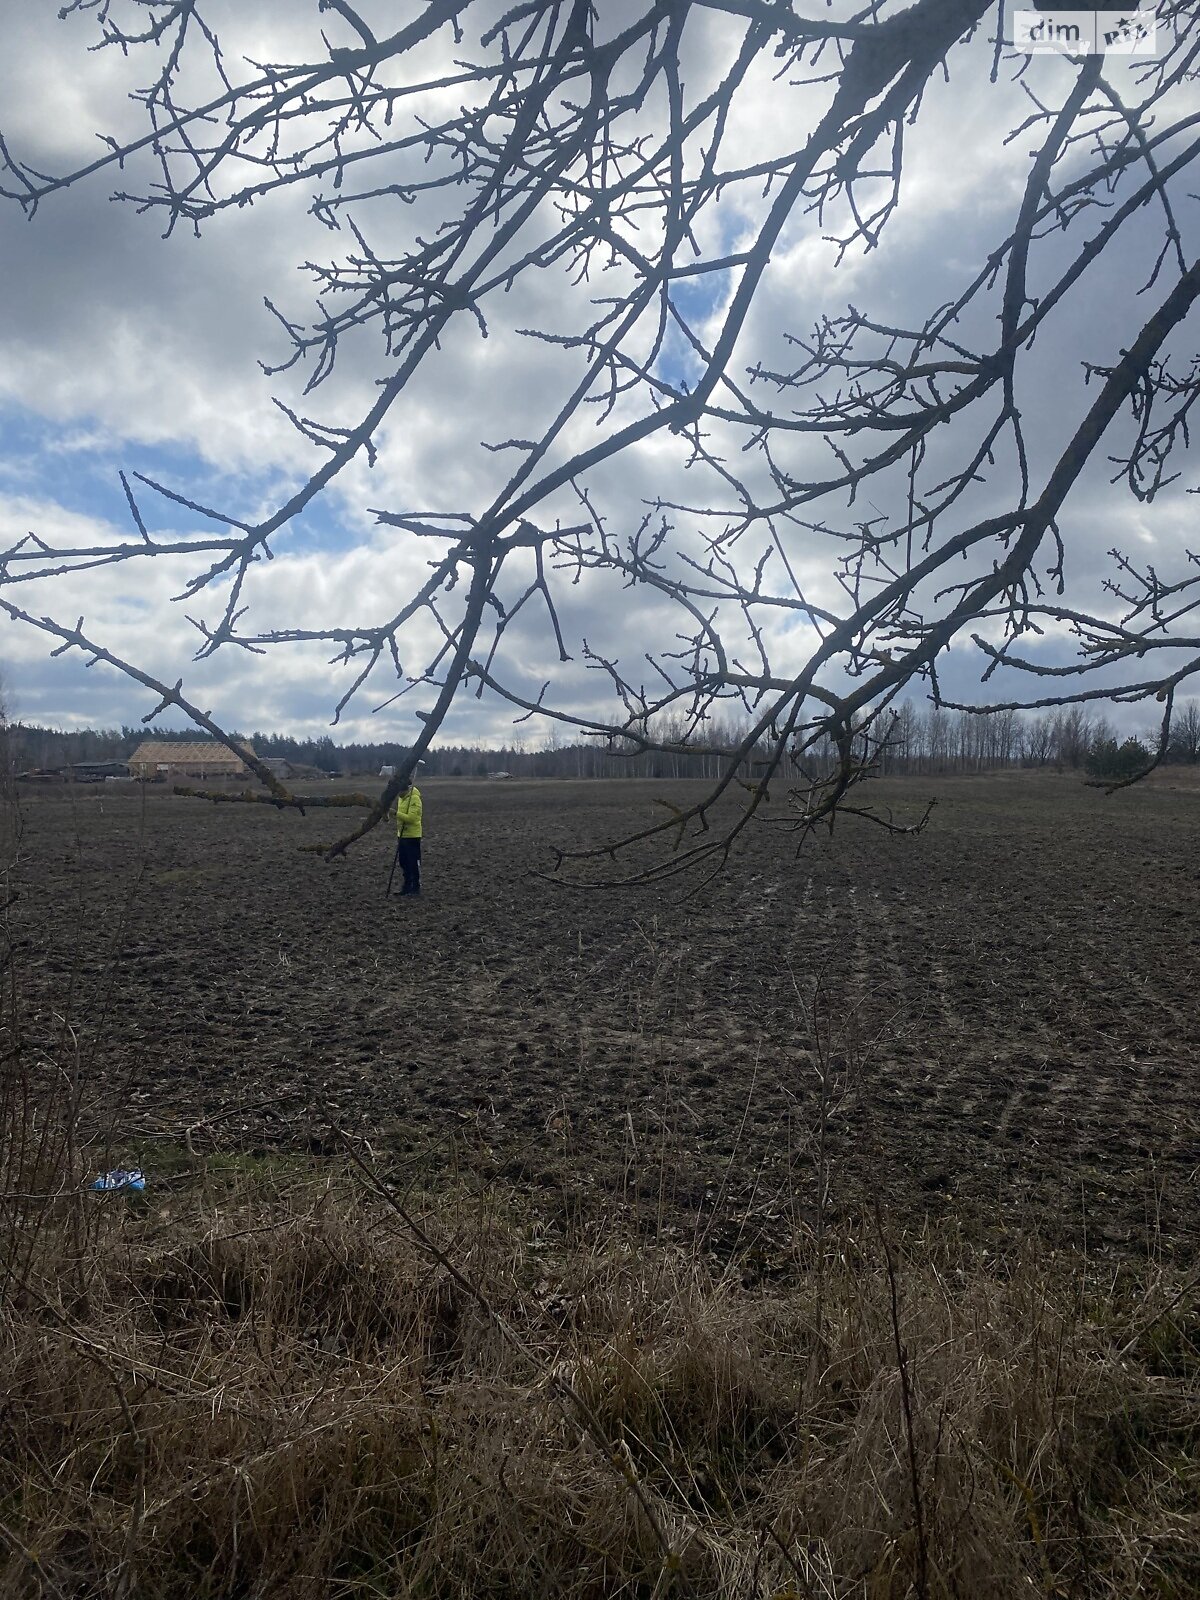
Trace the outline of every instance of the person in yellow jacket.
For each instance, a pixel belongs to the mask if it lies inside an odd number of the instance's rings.
[[[395,812],[397,831],[397,858],[403,873],[402,895],[421,895],[420,873],[423,806],[420,792],[410,778],[406,787],[397,798]]]

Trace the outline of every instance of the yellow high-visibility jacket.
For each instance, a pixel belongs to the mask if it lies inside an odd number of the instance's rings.
[[[419,790],[414,786],[407,795],[400,795],[397,799],[395,812],[398,838],[418,839],[422,838],[422,802]]]

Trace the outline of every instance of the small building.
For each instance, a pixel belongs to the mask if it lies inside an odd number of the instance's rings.
[[[278,781],[285,782],[295,777],[302,775],[293,763],[284,758],[276,758],[262,757],[262,763]]]
[[[147,740],[142,743],[128,760],[130,774],[144,781],[167,781],[178,778],[191,777],[206,780],[217,778],[240,778],[248,775],[249,769],[243,758],[215,741],[185,741]],[[242,746],[249,754],[255,754],[247,743]]]

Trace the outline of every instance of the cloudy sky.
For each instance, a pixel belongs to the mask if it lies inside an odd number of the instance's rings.
[[[263,374],[289,352],[266,298],[296,323],[314,318],[314,281],[304,264],[347,257],[355,243],[311,215],[319,183],[294,185],[163,239],[162,216],[111,199],[117,188],[140,194],[156,177],[149,155],[49,196],[30,222],[12,202],[0,207],[0,542],[9,547],[30,531],[57,548],[137,538],[117,472],[139,473],[250,523],[285,501],[325,459],[274,404],[274,396],[334,426],[355,423],[391,370],[375,336],[347,339],[332,379],[304,398],[305,371]],[[580,357],[521,330],[570,331],[595,312],[594,299],[623,288],[620,269],[580,284],[564,269],[528,274],[487,302],[487,339],[469,314],[457,317],[376,435],[376,464],[359,455],[273,543],[274,560],[252,568],[243,597],[253,632],[372,625],[396,613],[429,571],[430,545],[377,522],[372,510],[481,513],[503,485],[514,456],[485,446],[540,435],[579,377]],[[1037,137],[1006,138],[1037,100],[1057,106],[1074,76],[1065,62],[1039,57],[1020,82],[1008,61],[992,84],[990,28],[951,54],[949,81],[934,80],[908,137],[901,199],[877,249],[840,255],[834,240],[847,217],[797,213],[781,237],[732,365],[785,369],[798,360],[785,338],[854,303],[889,325],[919,319],[961,290],[1008,231]],[[228,648],[197,662],[195,622],[219,619],[228,589],[175,599],[204,563],[194,556],[49,577],[4,590],[19,606],[72,625],[83,615],[88,636],[188,695],[228,727],[322,734],[353,675],[325,645],[285,645],[262,656]],[[39,173],[67,173],[102,153],[97,137],[138,138],[145,114],[128,96],[156,72],[154,50],[95,50],[95,10],[65,15],[45,0],[8,0],[0,28],[0,129],[12,153]],[[1156,298],[1136,295],[1159,250],[1162,222],[1149,216],[1102,261],[1042,337],[1022,398],[1035,474],[1051,462],[1090,401],[1082,361],[1112,362]],[[643,680],[645,653],[669,649],[679,622],[667,605],[595,573],[557,590],[570,663],[561,665],[544,609],[532,602],[498,658],[512,687],[533,696],[548,678],[560,703],[587,715],[610,709],[604,677],[582,661],[582,644]],[[77,652],[52,659],[46,637],[5,619],[0,627],[0,668],[13,715],[62,728],[138,721],[155,696],[105,665],[87,668]],[[1186,477],[1147,508],[1111,487],[1100,469],[1081,482],[1064,527],[1072,596],[1098,606],[1112,546],[1165,567],[1184,544],[1192,510]],[[357,43],[343,19],[306,0],[218,0],[205,9],[235,77],[252,61],[322,60],[323,42]],[[716,505],[679,438],[655,436],[587,481],[613,535],[630,533],[655,499]],[[770,55],[748,79],[725,134],[725,164],[747,167],[798,146],[828,102],[828,92],[777,79]],[[425,684],[394,698],[437,648],[436,624],[425,616],[404,632],[401,681],[386,658],[343,716],[334,737],[410,739],[434,692]],[[695,104],[736,58],[746,27],[740,17],[700,11],[684,39],[685,104]],[[383,255],[438,229],[444,190],[401,204],[393,196],[364,202],[352,215]],[[703,217],[696,247],[715,258],[740,246],[763,216],[761,185],[743,184]],[[472,741],[510,737],[514,712],[490,700],[463,700],[444,737]],[[790,555],[812,599],[837,609],[830,542],[799,540]],[[145,491],[141,510],[156,539],[202,537],[214,530],[193,512]],[[736,283],[730,272],[680,294],[703,333],[715,333]],[[625,396],[604,420],[594,407],[564,432],[564,453],[644,411],[645,397]],[[467,13],[468,39],[456,48],[447,29],[407,71],[435,72],[469,49],[480,60],[479,19]],[[777,671],[795,670],[813,641],[794,621],[769,631]],[[943,679],[965,696],[980,670],[966,647],[952,652]],[[458,89],[401,106],[397,130],[453,106]],[[1178,181],[1184,254],[1195,254],[1194,174]],[[378,2],[357,8],[381,36],[417,9]],[[686,378],[692,358],[676,335],[659,356],[664,378]],[[806,443],[787,468],[819,476],[832,462],[825,446]],[[855,520],[843,494],[810,510],[812,518],[840,528]],[[421,162],[395,160],[371,185],[419,181]],[[573,496],[560,494],[538,510],[539,522],[579,515]],[[201,98],[213,90],[199,51],[184,88]],[[1132,63],[1114,59],[1105,76],[1131,94]],[[640,8],[612,0],[605,27]],[[850,15],[851,7],[818,5],[812,15]],[[985,515],[988,489],[963,508]],[[966,327],[966,343],[996,335]],[[1053,281],[1052,246],[1040,269]],[[1047,660],[1068,647],[1051,637]]]

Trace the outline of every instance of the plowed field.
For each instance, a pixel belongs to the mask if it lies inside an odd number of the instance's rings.
[[[535,1186],[549,1212],[588,1220],[616,1202],[648,1226],[684,1229],[714,1246],[813,1225],[822,1192],[827,1214],[857,1214],[877,1198],[904,1220],[956,1217],[968,1232],[1089,1242],[1102,1249],[1194,1251],[1200,1239],[1200,1128],[1196,1084],[1200,925],[1200,787],[1172,778],[1107,798],[1066,774],[876,783],[874,796],[910,813],[935,791],[941,800],[924,835],[898,839],[852,819],[799,854],[779,829],[758,830],[720,878],[703,887],[561,889],[533,875],[548,864],[547,846],[604,840],[651,820],[656,795],[687,798],[688,784],[427,781],[424,897],[384,900],[392,842],[383,831],[332,867],[295,847],[335,835],[330,814],[281,815],[266,807],[224,806],[113,785],[27,792],[16,920],[30,1040],[60,1056],[73,1026],[92,1126],[151,1162],[156,1144],[329,1153],[333,1125],[362,1136],[391,1171],[447,1160],[482,1177]]]

